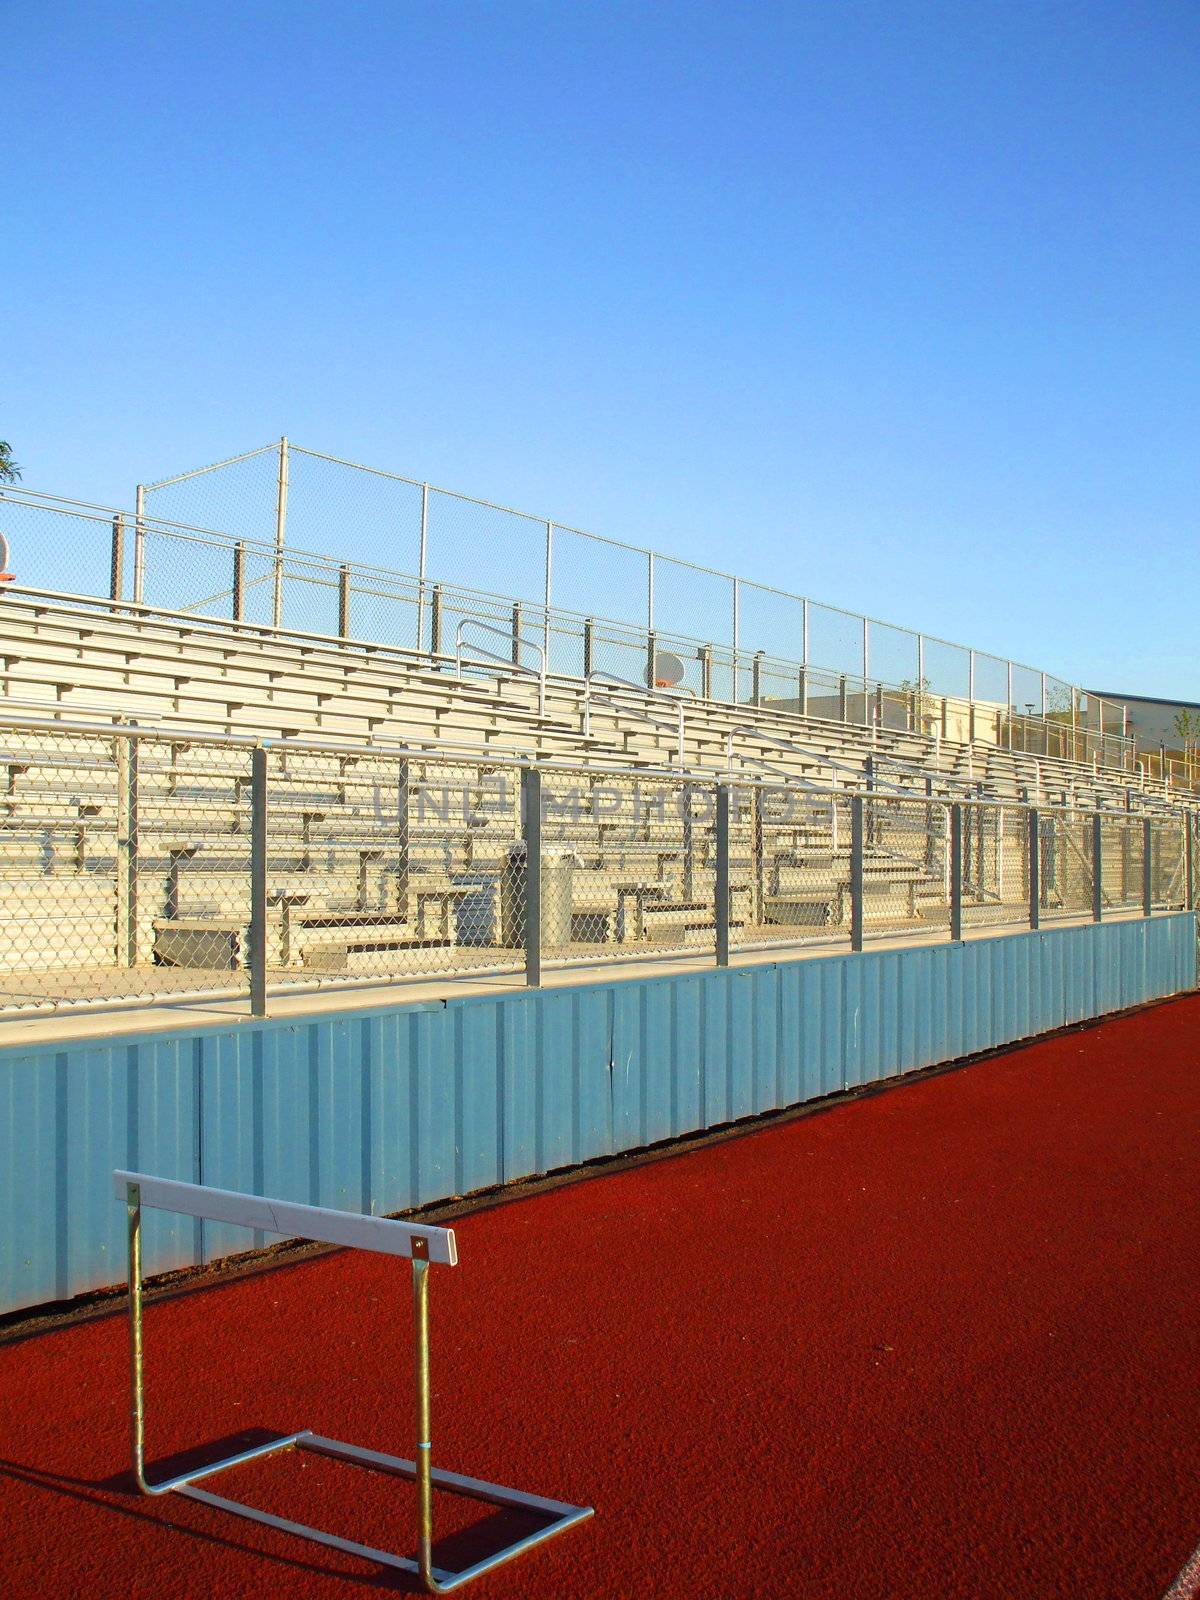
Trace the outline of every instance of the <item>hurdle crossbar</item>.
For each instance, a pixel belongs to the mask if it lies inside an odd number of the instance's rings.
[[[131,1411],[132,1464],[138,1489],[149,1496],[177,1492],[213,1507],[416,1576],[429,1592],[445,1594],[591,1516],[594,1511],[432,1467],[429,1343],[429,1266],[458,1264],[454,1230],[255,1196],[118,1169],[114,1173],[115,1193],[127,1207],[132,1406]],[[417,1448],[412,1461],[335,1440],[304,1429],[153,1484],[145,1475],[145,1453],[141,1217],[143,1207],[309,1240],[410,1258],[412,1267]],[[395,1554],[279,1517],[197,1486],[201,1481],[238,1465],[295,1448],[335,1457],[414,1481],[417,1489],[417,1557]],[[547,1525],[458,1572],[433,1566],[433,1487],[548,1518]]]

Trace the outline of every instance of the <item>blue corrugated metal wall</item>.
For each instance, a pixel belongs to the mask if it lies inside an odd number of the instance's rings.
[[[898,949],[396,1008],[0,1052],[0,1312],[35,1305],[123,1280],[123,1212],[113,1199],[109,1174],[117,1166],[359,1211],[389,1213],[646,1144],[952,1059],[1196,986],[1196,918],[1190,913],[922,948]],[[195,1264],[251,1246],[245,1231],[151,1212],[145,1221],[148,1272]]]

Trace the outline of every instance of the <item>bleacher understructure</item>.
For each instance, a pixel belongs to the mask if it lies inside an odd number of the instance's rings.
[[[804,715],[783,703],[732,704],[611,679],[537,673],[482,652],[471,660],[14,586],[2,595],[0,830],[0,1006],[18,1010],[196,992],[238,992],[252,961],[257,869],[265,978],[273,986],[424,979],[520,969],[528,957],[529,771],[538,773],[539,947],[546,962],[598,963],[720,951],[835,949],[858,936],[918,939],[1192,905],[1193,807],[1125,769],[1032,754],[914,727],[864,726]],[[721,860],[718,790],[729,792],[727,854]],[[256,803],[256,748],[265,785]]]

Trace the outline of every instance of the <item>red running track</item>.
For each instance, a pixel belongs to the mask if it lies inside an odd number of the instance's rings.
[[[489,1600],[784,1596],[807,1600],[1159,1600],[1200,1538],[1200,1232],[1200,998],[1190,998],[710,1146],[502,1205],[459,1222],[460,1268],[433,1272],[434,1460],[444,1466],[597,1507],[595,1519],[467,1590]],[[138,1499],[126,1476],[127,1324],[116,1314],[0,1348],[0,1594],[138,1600],[362,1596],[412,1587],[374,1567],[174,1497]],[[411,1454],[407,1264],[343,1252],[192,1292],[147,1310],[150,1457],[156,1460],[200,1442],[302,1426],[399,1454]],[[212,1487],[366,1541],[410,1550],[411,1490],[391,1479],[292,1453],[216,1481]],[[443,1562],[460,1566],[480,1548],[449,1501]]]

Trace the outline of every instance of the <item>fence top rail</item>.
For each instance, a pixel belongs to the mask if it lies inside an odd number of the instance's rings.
[[[397,1256],[422,1259],[450,1266],[457,1265],[456,1239],[453,1229],[335,1210],[115,1169],[113,1175],[116,1198],[125,1200],[133,1187],[142,1206],[281,1235]]]

